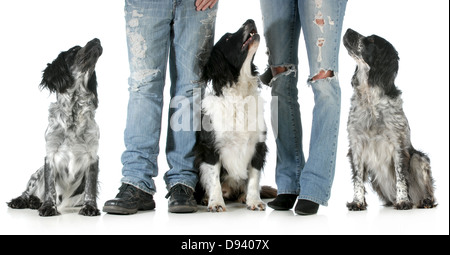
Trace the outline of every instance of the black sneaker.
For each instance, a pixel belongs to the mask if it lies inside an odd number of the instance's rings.
[[[186,186],[181,184],[177,184],[171,188],[169,192],[166,196],[166,198],[170,198],[168,204],[168,211],[172,213],[192,213],[198,210],[196,201],[194,197],[194,191],[190,188]]]
[[[133,214],[140,210],[153,210],[155,207],[155,201],[153,200],[153,196],[131,185],[123,183],[119,190],[120,190],[115,199],[109,200],[104,203],[103,211],[108,213],[115,214],[124,214],[122,215]]]

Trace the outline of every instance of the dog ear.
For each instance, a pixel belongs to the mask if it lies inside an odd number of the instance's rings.
[[[61,52],[58,56],[51,64],[47,64],[47,68],[43,72],[42,80],[40,84],[41,89],[47,88],[51,92],[63,93],[70,87],[74,80],[70,72],[69,67],[65,59],[65,52]]]
[[[203,71],[201,77],[201,81],[206,82],[212,81],[213,88],[216,95],[222,95],[222,88],[227,85],[227,82],[234,80],[234,78],[231,68],[234,68],[228,64],[222,52],[221,52],[214,47],[206,64],[203,68]]]
[[[96,72],[94,71],[91,76],[89,80],[88,79],[87,89],[93,93],[95,97],[94,104],[96,109],[98,106],[98,100],[97,87],[97,83]]]

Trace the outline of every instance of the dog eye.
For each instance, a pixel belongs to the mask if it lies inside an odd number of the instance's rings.
[[[374,39],[375,38],[369,37],[368,40],[370,43],[374,43],[375,42]]]

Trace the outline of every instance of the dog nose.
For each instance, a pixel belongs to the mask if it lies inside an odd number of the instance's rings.
[[[359,33],[349,28],[346,32],[344,36],[344,39],[351,40],[356,40],[361,37],[362,37]]]
[[[255,21],[251,19],[248,19],[244,24],[244,26],[251,24],[253,24],[254,26],[255,22]]]
[[[90,42],[96,44],[100,44],[101,43],[99,39],[97,38],[92,39]]]
[[[349,37],[349,36],[354,34],[357,32],[353,30],[349,28],[348,28],[344,36],[345,37]]]

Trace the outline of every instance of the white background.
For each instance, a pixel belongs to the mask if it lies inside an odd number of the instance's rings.
[[[388,39],[398,50],[400,57],[400,70],[395,84],[403,91],[404,109],[411,125],[413,146],[427,153],[431,157],[433,175],[436,181],[436,195],[439,205],[436,209],[428,210],[397,211],[383,207],[369,187],[367,199],[370,206],[366,212],[348,212],[344,204],[352,199],[351,171],[346,155],[348,146],[346,124],[352,91],[350,82],[356,65],[341,46],[339,75],[342,91],[342,110],[336,174],[329,206],[320,208],[318,215],[307,217],[296,216],[292,211],[280,212],[269,209],[264,212],[249,212],[240,204],[230,204],[228,212],[221,214],[209,214],[203,206],[197,214],[179,215],[167,213],[166,189],[162,177],[167,168],[165,157],[165,131],[161,138],[160,173],[156,180],[158,191],[155,197],[157,207],[155,211],[125,217],[103,214],[99,217],[89,218],[79,216],[76,209],[65,209],[59,217],[40,218],[36,211],[8,209],[5,203],[22,192],[30,175],[42,164],[45,154],[44,132],[47,125],[48,104],[54,100],[54,96],[38,89],[43,69],[61,52],[77,44],[82,45],[96,36],[102,41],[104,52],[97,65],[100,103],[97,113],[97,121],[101,129],[100,151],[100,181],[99,208],[107,200],[115,196],[120,185],[121,171],[120,157],[124,149],[123,138],[128,97],[128,64],[123,6],[124,0],[79,0],[75,1],[45,0],[24,0],[20,1],[3,1],[0,5],[0,73],[1,77],[0,108],[1,117],[0,134],[0,234],[272,234],[449,234],[449,159],[449,11],[449,2],[445,0],[418,1],[380,0],[363,0],[349,1],[344,22],[344,30],[351,28],[365,35],[376,34]],[[226,32],[234,32],[249,18],[255,19],[261,35],[263,31],[259,0],[220,0],[216,27],[216,41]],[[304,143],[307,157],[313,99],[313,93],[306,83],[309,72],[304,44],[301,38],[299,77],[299,93],[304,133]],[[274,176],[276,148],[273,137],[269,135],[268,143],[270,150],[262,184],[275,186]],[[267,65],[264,37],[254,62],[262,73]],[[270,101],[270,90],[263,87],[263,96]],[[164,114],[167,114],[168,99],[166,97]],[[163,121],[163,130],[167,130],[167,121]],[[270,122],[267,114],[266,122]]]

